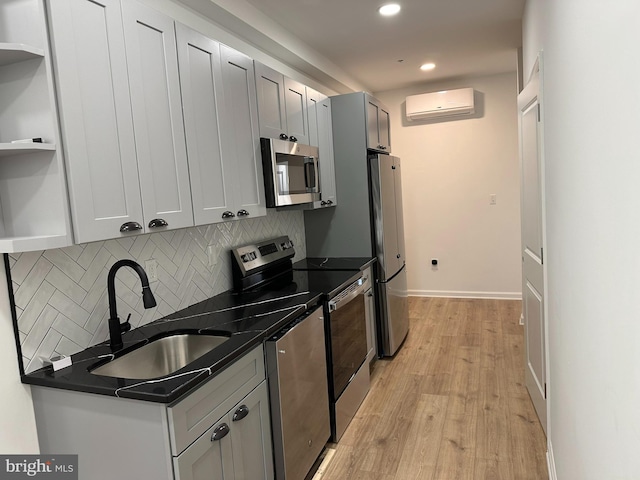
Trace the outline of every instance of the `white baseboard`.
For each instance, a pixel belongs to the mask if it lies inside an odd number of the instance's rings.
[[[429,297],[460,298],[494,299],[507,300],[521,300],[522,296],[521,292],[484,292],[462,291],[442,291],[420,290],[408,290],[408,296]]]
[[[547,454],[547,462],[548,466],[549,480],[557,480],[557,475],[555,467],[555,463],[551,441],[549,439],[547,446],[548,449]]]

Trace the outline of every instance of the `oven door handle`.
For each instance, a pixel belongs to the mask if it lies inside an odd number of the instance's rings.
[[[329,311],[332,312],[338,310],[347,304],[352,300],[358,296],[364,294],[366,288],[370,288],[365,285],[366,277],[362,277],[341,292],[333,299],[328,302]]]

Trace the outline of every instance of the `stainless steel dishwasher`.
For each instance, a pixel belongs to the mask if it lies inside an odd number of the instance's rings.
[[[331,434],[330,427],[323,308],[318,308],[308,315],[298,320],[271,338],[266,343],[266,350],[276,473],[276,480],[303,480],[321,453]]]

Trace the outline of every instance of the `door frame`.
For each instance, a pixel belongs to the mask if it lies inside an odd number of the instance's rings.
[[[550,400],[552,392],[550,370],[549,341],[549,324],[548,305],[549,301],[548,280],[548,254],[546,228],[546,172],[544,138],[544,120],[545,110],[544,105],[543,70],[543,51],[540,51],[523,89],[518,96],[519,97],[529,89],[538,90],[536,95],[539,108],[538,143],[539,171],[541,214],[541,241],[543,257],[542,265],[543,285],[543,302],[544,350],[545,399],[545,419],[540,418],[541,423],[546,422],[542,425],[548,439],[550,435]],[[521,183],[523,179],[521,128],[519,129]],[[527,359],[528,355],[527,351],[528,345],[525,337],[525,376],[528,375]],[[522,290],[524,295],[526,284],[523,263],[522,282]],[[523,191],[521,187],[521,213],[524,205]],[[524,239],[524,222],[521,222],[521,238]],[[518,121],[521,122],[521,109],[518,105]],[[525,244],[521,242],[521,255]],[[523,306],[523,319],[524,317],[524,304]]]

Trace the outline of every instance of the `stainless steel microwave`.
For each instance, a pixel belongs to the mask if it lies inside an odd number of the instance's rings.
[[[318,148],[313,146],[305,145],[277,139],[261,138],[261,146],[264,176],[266,201],[267,207],[275,207],[308,203],[320,200],[319,163]]]

